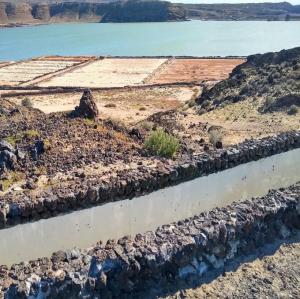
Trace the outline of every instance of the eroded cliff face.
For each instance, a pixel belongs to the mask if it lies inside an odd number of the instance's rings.
[[[151,22],[159,20],[162,21],[168,21],[185,20],[185,11],[179,7],[168,2],[164,1],[130,1],[126,2],[119,2],[111,4],[111,8],[107,14],[103,17],[102,22]]]
[[[4,3],[0,3],[0,25],[1,23],[5,24],[8,23],[8,18],[5,8],[6,8],[6,4]]]
[[[43,21],[48,22],[50,19],[50,12],[49,5],[45,4],[39,4],[37,5],[33,5],[32,10],[32,15],[34,19],[41,20],[45,20]]]
[[[8,22],[13,23],[29,22],[33,22],[34,20],[33,16],[32,15],[32,6],[28,4],[24,3],[17,4],[5,3],[1,3],[0,10],[0,24],[4,24]],[[3,21],[2,19],[3,16]]]
[[[177,21],[185,20],[185,10],[182,8],[165,1],[145,0],[147,1],[134,1],[111,3],[92,3],[70,2],[50,4],[5,3],[7,2],[0,3],[0,24],[28,24],[37,23],[60,22],[122,22]]]

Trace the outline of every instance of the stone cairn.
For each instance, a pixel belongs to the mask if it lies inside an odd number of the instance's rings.
[[[83,93],[82,97],[81,97],[79,106],[76,106],[74,111],[71,114],[72,116],[77,117],[87,118],[91,119],[96,120],[99,118],[99,111],[96,104],[94,100],[94,98],[90,90],[86,89]]]

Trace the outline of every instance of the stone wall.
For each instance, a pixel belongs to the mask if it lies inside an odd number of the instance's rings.
[[[128,199],[146,194],[159,189],[170,186],[202,176],[237,166],[238,165],[263,158],[300,147],[300,132],[287,132],[272,137],[268,137],[258,140],[248,140],[235,146],[202,154],[192,160],[190,160],[173,165],[162,163],[154,169],[150,169],[142,165],[138,168],[129,172],[120,172],[117,176],[110,178],[110,180],[99,178],[95,180],[86,182],[71,189],[60,190],[55,193],[45,191],[33,200],[21,193],[13,197],[13,200],[8,197],[2,199],[0,203],[0,228],[1,228],[33,220],[43,219],[55,216],[59,214],[102,204],[113,201]]]
[[[217,269],[222,269],[227,262],[238,256],[250,253],[264,244],[278,238],[286,238],[300,229],[300,183],[288,188],[270,192],[264,197],[232,204],[224,208],[217,208],[213,210],[176,223],[162,226],[155,231],[137,235],[133,238],[126,237],[117,241],[110,240],[104,245],[99,244],[88,250],[82,251],[78,250],[60,251],[53,254],[51,258],[42,258],[35,261],[13,265],[10,269],[4,266],[0,267],[0,288],[6,299],[27,298],[139,298],[137,294],[145,292],[154,287],[158,289],[171,283],[176,285],[180,281],[206,275]]]

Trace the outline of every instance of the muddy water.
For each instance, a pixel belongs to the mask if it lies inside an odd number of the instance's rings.
[[[49,255],[53,252],[60,249],[69,249],[75,246],[82,248],[88,247],[100,240],[105,241],[109,238],[118,238],[128,234],[134,234],[154,229],[160,225],[179,220],[216,207],[224,206],[232,202],[266,194],[269,189],[289,186],[300,180],[300,148],[288,152],[276,155],[204,177],[199,178],[173,187],[169,187],[137,198],[106,204],[102,206],[74,212],[69,214],[49,219],[21,225],[6,229],[0,231],[0,264],[10,264]]]

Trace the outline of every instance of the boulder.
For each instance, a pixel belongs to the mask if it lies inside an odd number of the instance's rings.
[[[13,170],[15,167],[17,163],[17,158],[15,154],[7,150],[2,150],[4,151],[0,151],[0,173],[2,168],[2,171],[4,168],[11,169]]]
[[[1,140],[0,143],[0,151],[2,151],[6,150],[11,152],[15,152],[15,150],[13,146],[11,144],[4,140]]]
[[[74,111],[72,112],[72,116],[77,117],[89,118],[90,119],[97,120],[99,117],[99,111],[95,102],[92,94],[90,90],[88,89],[83,92],[83,93],[82,97],[81,97],[79,106],[76,106]]]
[[[15,154],[15,149],[11,144],[4,140],[3,140],[1,141],[0,142],[0,172],[4,170],[5,168],[10,169],[14,169],[17,163],[17,158]]]

